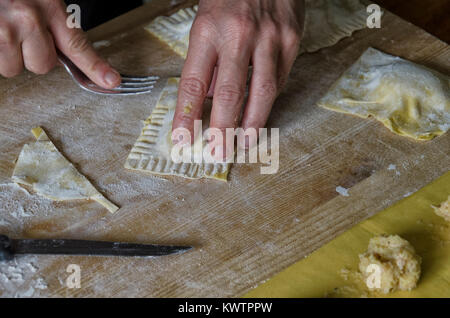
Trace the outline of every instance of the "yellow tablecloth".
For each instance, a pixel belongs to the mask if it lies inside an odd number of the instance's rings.
[[[450,193],[450,172],[417,192],[351,229],[316,251],[306,258],[291,266],[263,284],[248,293],[245,297],[420,297],[450,297],[450,224],[434,213],[431,205],[437,205],[446,200]],[[409,292],[397,292],[386,295],[368,291],[363,281],[357,271],[359,259],[358,255],[366,251],[370,237],[385,233],[390,234],[397,234],[406,239],[415,247],[416,251],[422,258],[422,274],[417,288]]]

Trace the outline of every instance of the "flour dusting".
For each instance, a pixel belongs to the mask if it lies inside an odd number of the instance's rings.
[[[341,186],[337,186],[339,187],[336,187],[336,192],[337,192],[341,195],[346,197],[350,196],[348,192],[348,189],[345,188]]]
[[[25,224],[34,217],[47,217],[52,210],[52,203],[50,200],[34,194],[30,194],[24,189],[14,183],[10,183],[6,184],[0,184],[0,232],[14,237],[21,235]]]
[[[36,256],[17,256],[14,260],[0,263],[0,297],[39,297],[41,292],[42,291],[48,288],[47,282],[37,274],[38,268],[37,263],[38,261]]]

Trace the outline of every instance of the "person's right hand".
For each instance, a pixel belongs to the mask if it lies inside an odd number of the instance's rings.
[[[120,75],[104,60],[94,50],[81,29],[69,28],[66,23],[67,17],[66,8],[62,0],[0,0],[0,74],[5,77],[12,77],[21,73],[25,68],[37,74],[43,74],[49,72],[57,63],[56,47],[62,52],[75,64],[95,83],[105,88],[112,88],[120,84]]]

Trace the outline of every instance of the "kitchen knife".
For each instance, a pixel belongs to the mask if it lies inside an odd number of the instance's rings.
[[[193,247],[188,246],[175,246],[155,245],[117,242],[95,241],[56,239],[47,239],[43,240],[37,239],[11,239],[4,235],[0,235],[0,261],[5,261],[13,259],[15,254],[36,254],[59,255],[74,255],[97,256],[117,256],[140,257],[155,257],[186,252]]]

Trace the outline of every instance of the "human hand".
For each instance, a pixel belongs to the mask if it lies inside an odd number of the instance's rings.
[[[191,30],[189,50],[180,81],[177,106],[172,129],[187,128],[193,137],[194,121],[202,118],[202,106],[207,95],[214,95],[210,127],[223,130],[237,127],[244,99],[249,65],[253,64],[253,72],[250,84],[248,101],[244,111],[241,125],[243,129],[252,128],[258,129],[265,126],[273,104],[285,83],[298,53],[304,18],[304,0],[200,0],[198,13]]]
[[[47,73],[57,64],[56,46],[62,52],[88,76],[93,82],[105,88],[113,88],[120,84],[120,75],[104,60],[98,55],[89,42],[81,29],[69,28],[66,23],[67,15],[64,3],[60,0],[0,0],[0,74],[6,77],[12,77],[21,73],[24,67],[30,71],[39,74]]]

